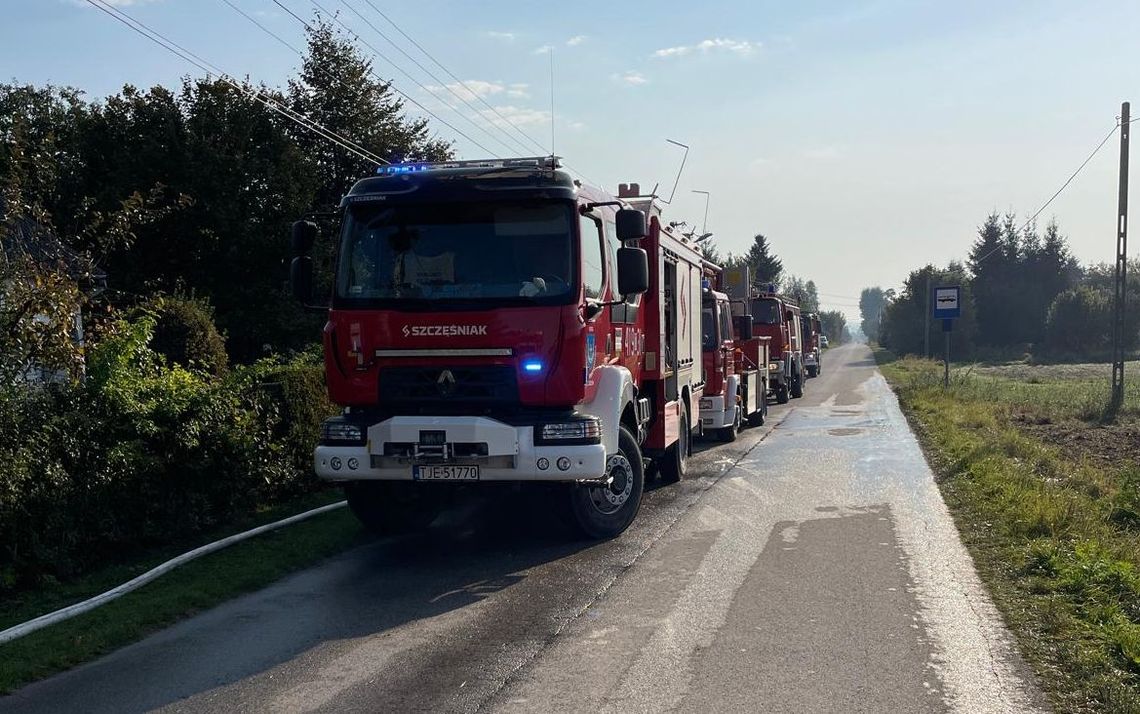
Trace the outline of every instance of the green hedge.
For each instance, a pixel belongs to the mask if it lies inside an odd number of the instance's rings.
[[[144,316],[104,339],[89,355],[87,379],[78,385],[43,387],[23,385],[0,387],[0,594],[57,579],[66,579],[150,547],[177,542],[319,486],[311,471],[311,455],[321,419],[334,411],[325,394],[319,356],[306,353],[286,361],[268,359],[218,376],[169,363],[150,347],[155,321]]]

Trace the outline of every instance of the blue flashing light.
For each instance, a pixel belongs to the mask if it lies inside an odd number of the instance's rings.
[[[541,361],[534,359],[530,359],[523,362],[523,370],[529,373],[537,373],[543,370]]]
[[[702,290],[711,290],[711,281],[707,278],[702,278]]]
[[[430,166],[422,164],[393,164],[377,168],[377,174],[383,175],[404,174],[427,170]]]

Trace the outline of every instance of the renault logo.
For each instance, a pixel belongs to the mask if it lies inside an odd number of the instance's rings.
[[[441,396],[447,397],[455,390],[456,380],[451,370],[444,369],[440,374],[436,382],[438,390]]]

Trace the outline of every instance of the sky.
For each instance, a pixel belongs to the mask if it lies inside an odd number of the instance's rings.
[[[898,287],[912,268],[965,258],[979,226],[991,211],[1014,212],[1024,219],[1039,209],[1112,128],[1123,101],[1140,98],[1139,2],[1088,0],[955,0],[743,0],[580,2],[433,0],[370,2],[462,81],[459,86],[363,0],[316,0],[385,57],[375,57],[376,72],[470,138],[436,122],[439,136],[453,140],[460,158],[548,154],[551,143],[551,63],[553,58],[554,151],[589,182],[615,192],[618,182],[638,182],[669,198],[683,154],[669,139],[691,147],[667,219],[702,223],[708,190],[708,227],[720,252],[745,252],[757,232],[766,235],[789,273],[816,281],[824,308],[842,310],[857,325],[857,297],[864,286]],[[183,76],[201,72],[79,0],[0,0],[6,11],[0,30],[0,81],[74,86],[98,100],[128,84],[178,86]],[[231,75],[282,87],[297,71],[301,58],[220,0],[108,0]],[[1119,142],[1114,137],[1037,220],[1042,225],[1055,216],[1082,263],[1114,260]],[[292,45],[303,46],[303,27],[271,0],[229,0]],[[311,0],[279,0],[302,18],[313,17]],[[443,84],[469,99],[472,108],[458,102]],[[422,72],[400,49],[437,75]]]

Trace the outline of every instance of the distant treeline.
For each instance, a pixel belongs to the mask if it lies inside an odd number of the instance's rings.
[[[1099,360],[1107,357],[1111,349],[1114,266],[1104,264],[1081,266],[1070,252],[1068,241],[1054,220],[1039,234],[1035,225],[1020,228],[1014,215],[993,213],[981,225],[966,264],[952,262],[944,268],[928,265],[910,272],[899,292],[876,287],[863,289],[860,301],[863,333],[899,354],[923,354],[926,336],[934,357],[942,350],[942,324],[931,319],[928,336],[924,334],[929,307],[927,286],[960,285],[962,289],[962,317],[954,321],[952,338],[955,358],[1007,358],[1029,354],[1036,358],[1063,360]],[[1127,292],[1130,308],[1125,315],[1124,348],[1134,352],[1140,340],[1140,262],[1129,262]]]

